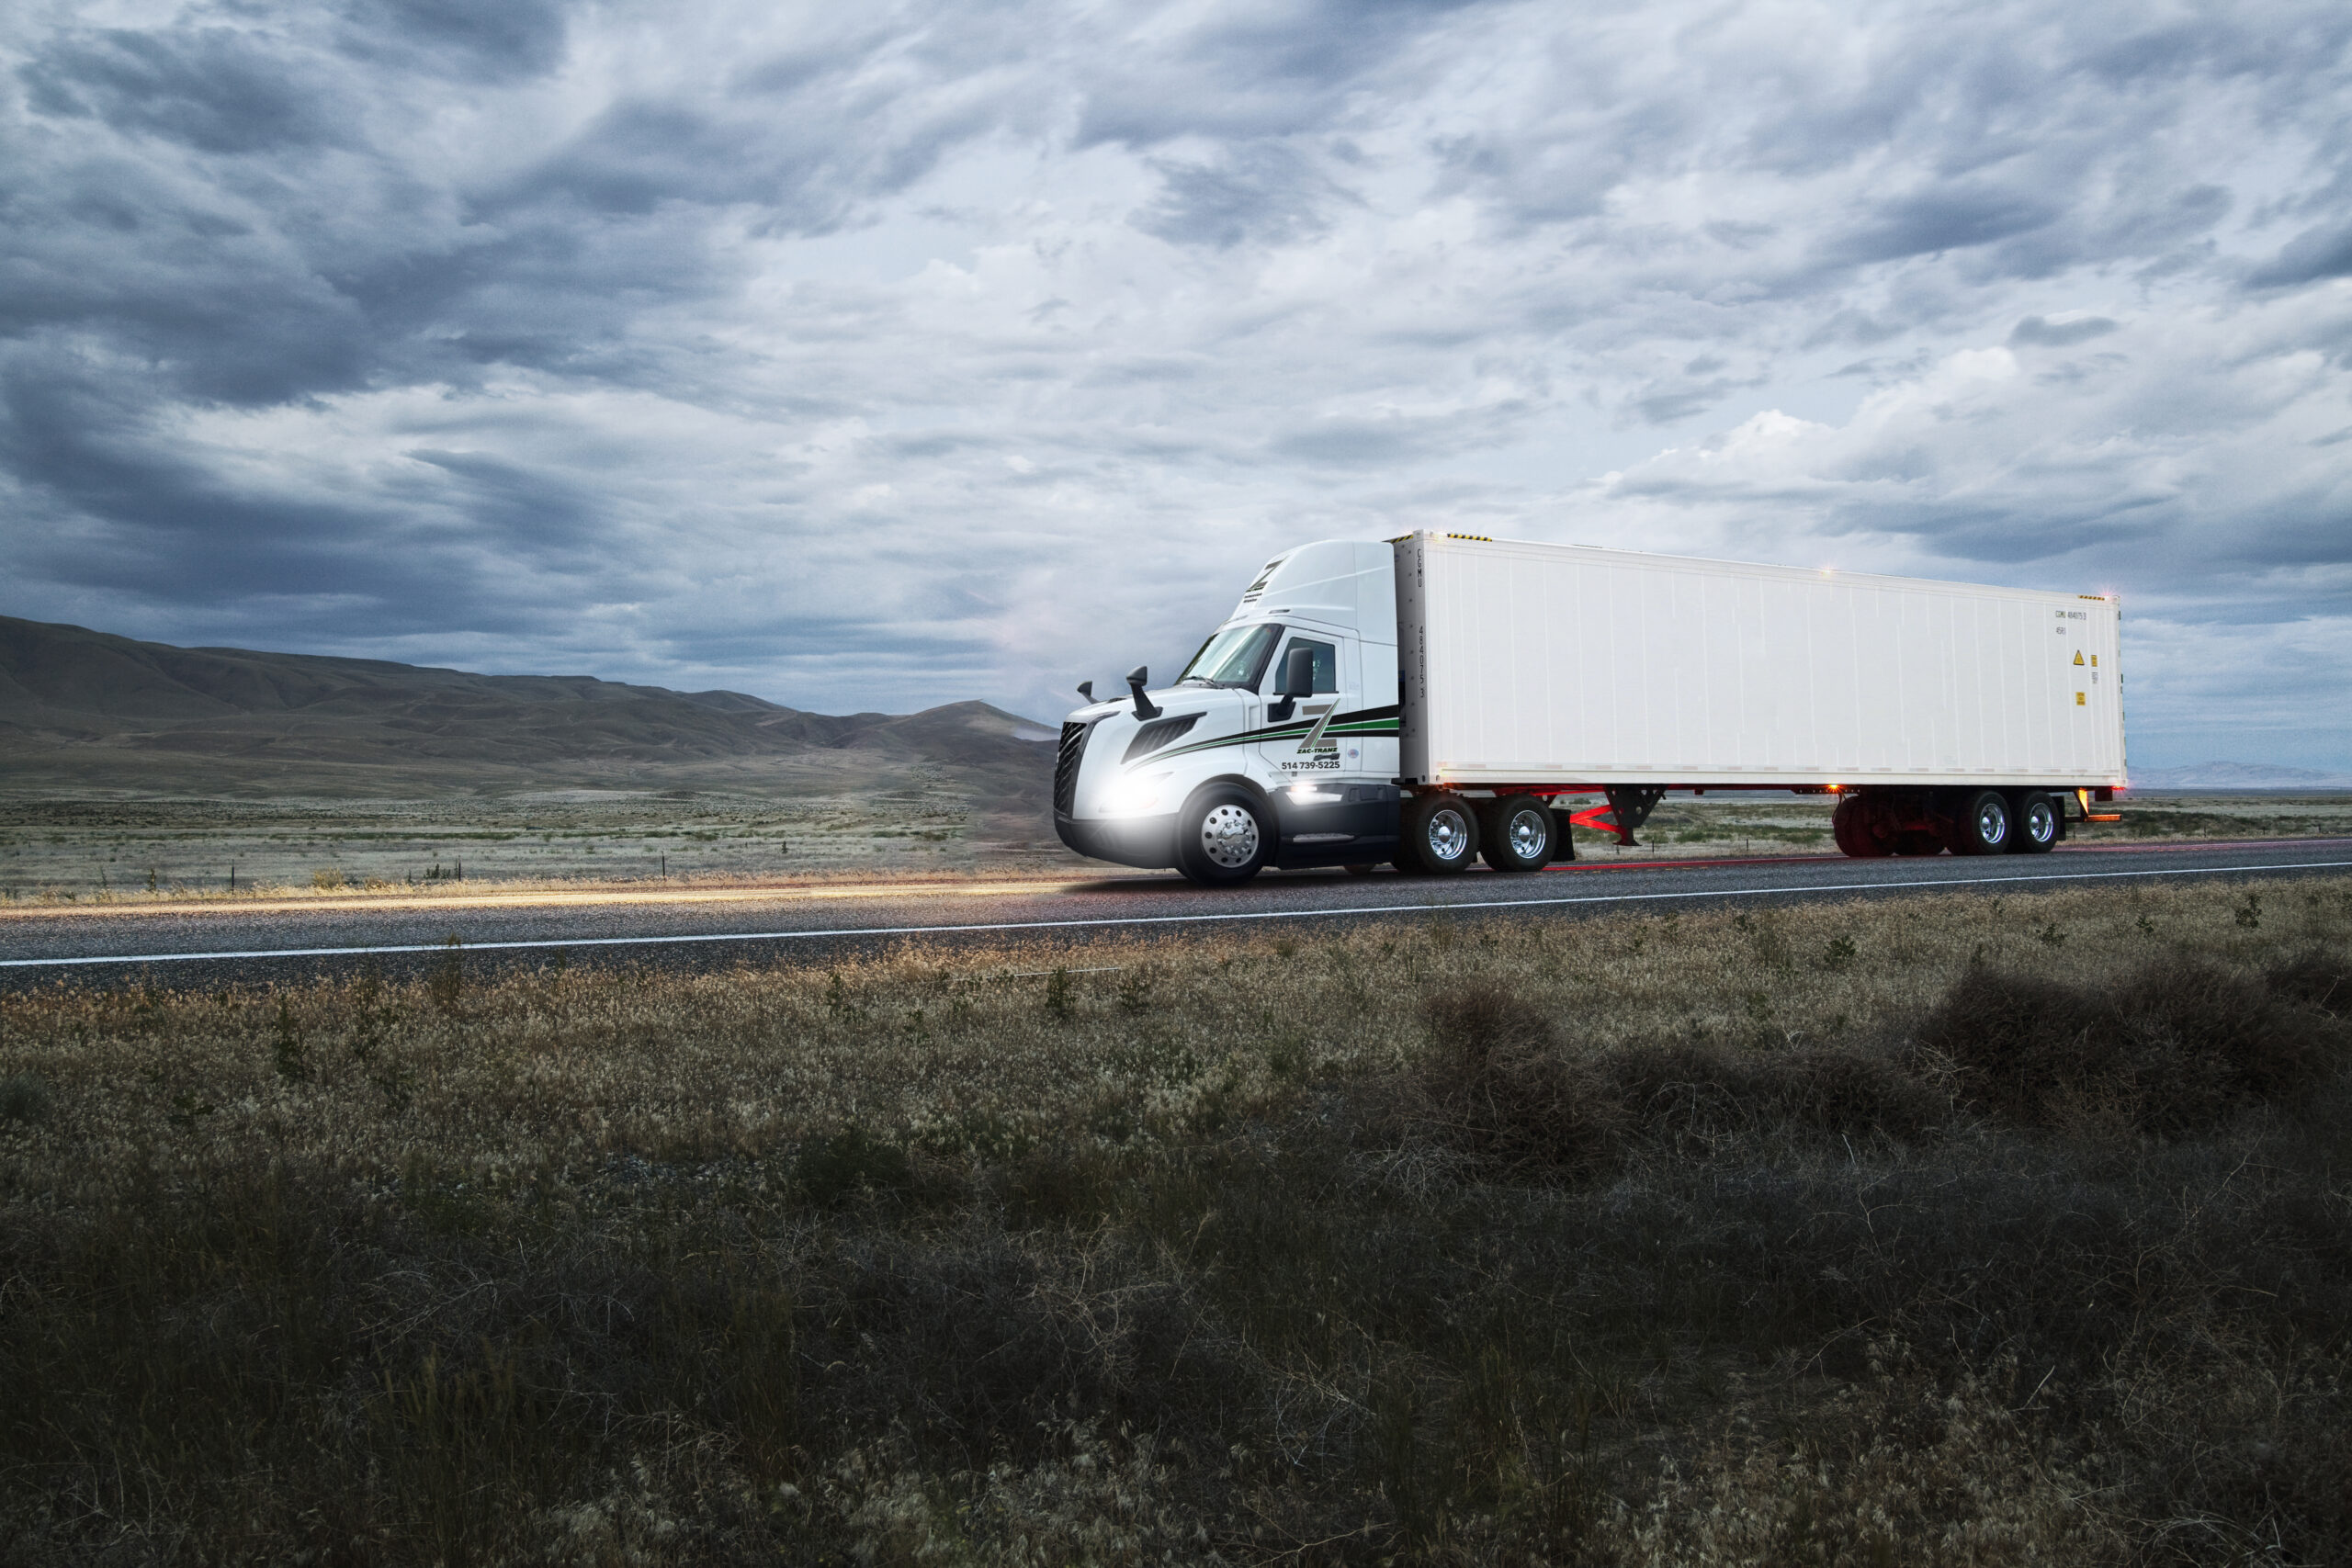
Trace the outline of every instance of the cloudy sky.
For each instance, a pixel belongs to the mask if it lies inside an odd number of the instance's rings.
[[[1367,0],[815,6],[367,0],[295,6],[15,0],[0,21],[0,611],[153,637],[733,688],[829,712],[980,697],[1050,720],[1078,678],[1177,666],[1268,554],[1299,539],[1430,527],[2123,594],[2133,760],[2352,765],[2352,6],[2317,4],[1399,4]]]

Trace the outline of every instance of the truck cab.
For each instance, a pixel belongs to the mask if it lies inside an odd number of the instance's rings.
[[[1137,867],[1178,869],[1198,883],[1237,883],[1269,866],[1371,865],[1396,855],[1399,833],[1397,665],[1394,552],[1387,544],[1327,541],[1300,546],[1268,561],[1171,685],[1134,685],[1125,698],[1094,703],[1069,715],[1062,728],[1054,790],[1055,820],[1061,840],[1079,853]]]

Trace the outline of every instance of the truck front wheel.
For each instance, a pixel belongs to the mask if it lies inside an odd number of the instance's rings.
[[[1453,873],[1464,869],[1479,847],[1476,818],[1464,802],[1448,794],[1435,793],[1414,797],[1404,808],[1400,866],[1433,874]]]
[[[1208,786],[1194,795],[1178,817],[1176,851],[1179,869],[1187,879],[1201,886],[1232,886],[1250,880],[1269,862],[1274,840],[1271,815],[1250,792],[1234,784]]]
[[[1480,826],[1481,857],[1497,872],[1531,872],[1542,869],[1552,859],[1555,824],[1549,807],[1535,796],[1521,795],[1499,800],[1483,818]]]

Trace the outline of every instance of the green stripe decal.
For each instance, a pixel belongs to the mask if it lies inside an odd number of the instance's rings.
[[[1165,759],[1224,748],[1304,739],[1314,728],[1314,720],[1291,721],[1157,750],[1126,766],[1140,768]],[[1335,717],[1324,727],[1324,737],[1374,737],[1400,735],[1400,721],[1396,707],[1361,710]]]

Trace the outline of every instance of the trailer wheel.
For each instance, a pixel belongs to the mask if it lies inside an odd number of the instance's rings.
[[[1480,856],[1497,872],[1531,872],[1539,870],[1551,861],[1555,828],[1550,810],[1541,799],[1523,794],[1500,800],[1480,817]]]
[[[1464,869],[1478,848],[1478,828],[1476,817],[1463,801],[1443,792],[1416,796],[1403,812],[1403,850],[1399,863],[1409,862],[1411,869],[1435,874],[1453,873]]]
[[[1201,886],[1233,886],[1251,879],[1269,861],[1275,840],[1268,812],[1250,792],[1233,784],[1213,784],[1194,794],[1178,818],[1176,851],[1179,869],[1187,879]]]
[[[1840,798],[1833,812],[1832,823],[1833,838],[1838,849],[1850,858],[1877,858],[1890,853],[1891,843],[1871,830],[1877,825],[1866,796],[1860,795],[1846,795]]]
[[[2057,804],[2046,794],[2035,792],[2025,795],[2018,809],[2009,848],[2012,852],[2032,854],[2047,852],[2053,848],[2061,833],[2062,826]]]
[[[1974,855],[2004,853],[2009,847],[2013,828],[2013,814],[2007,799],[1998,790],[1978,790],[1967,795],[1962,809],[1953,818],[1950,847],[1955,854]]]

